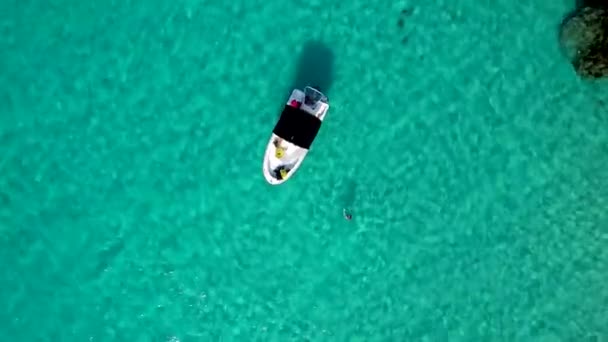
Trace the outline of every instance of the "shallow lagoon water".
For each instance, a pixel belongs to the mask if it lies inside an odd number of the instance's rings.
[[[430,5],[419,1],[372,4],[366,2],[274,1],[78,2],[65,0],[44,3],[8,1],[0,5],[0,98],[4,104],[0,118],[0,243],[1,335],[12,341],[596,341],[608,337],[606,277],[608,269],[608,120],[606,84],[582,82],[573,73],[558,47],[557,25],[573,6],[571,1],[540,1],[530,5],[511,1],[440,1]],[[265,184],[261,171],[263,149],[292,85],[319,83],[333,105],[305,163],[289,182],[276,188]],[[352,209],[353,221],[343,220],[342,208]]]

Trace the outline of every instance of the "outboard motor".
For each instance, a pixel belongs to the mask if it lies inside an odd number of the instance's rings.
[[[304,89],[305,98],[304,103],[308,106],[313,107],[313,106],[324,98],[324,95],[318,90],[312,87],[309,86]]]

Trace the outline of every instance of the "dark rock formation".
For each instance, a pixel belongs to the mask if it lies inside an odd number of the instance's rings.
[[[608,8],[596,6],[591,7],[584,3],[583,6],[577,9],[562,22],[560,33],[560,43],[564,52],[571,62],[575,70],[580,76],[588,78],[595,78],[608,77]]]

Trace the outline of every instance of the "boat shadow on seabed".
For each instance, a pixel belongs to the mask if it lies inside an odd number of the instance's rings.
[[[288,94],[293,88],[301,89],[309,85],[314,86],[330,98],[329,92],[333,82],[334,55],[331,49],[321,42],[315,41],[307,41],[304,45],[301,51],[293,81],[287,92]]]

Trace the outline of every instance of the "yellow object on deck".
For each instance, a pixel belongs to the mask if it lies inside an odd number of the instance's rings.
[[[277,148],[275,153],[275,157],[279,159],[280,159],[284,156],[284,152],[285,152],[283,148]]]
[[[280,172],[281,178],[285,178],[288,172],[288,171],[284,169],[280,169]]]

